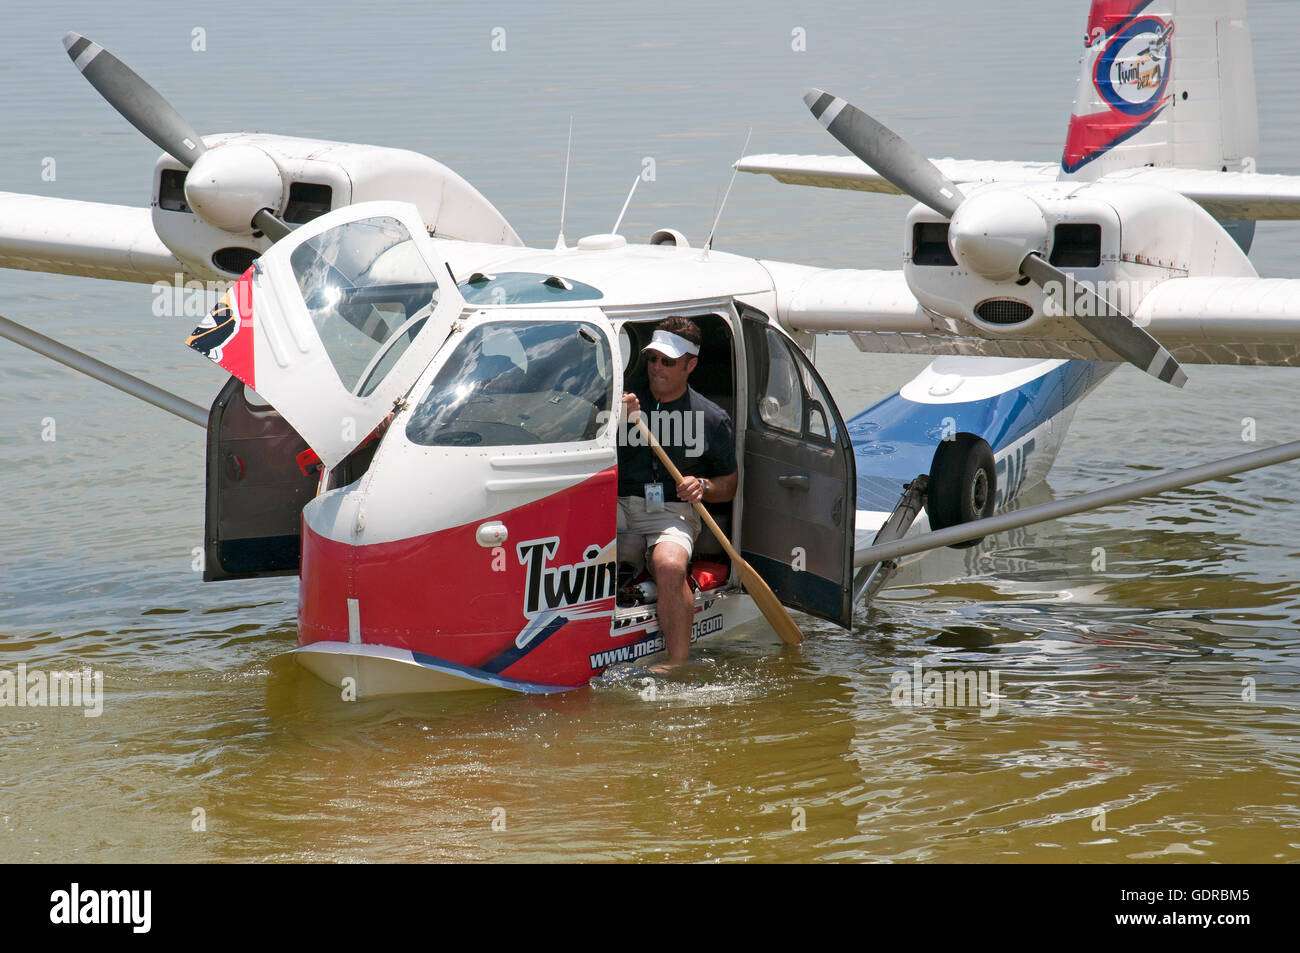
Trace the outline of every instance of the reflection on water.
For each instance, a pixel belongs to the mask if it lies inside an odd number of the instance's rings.
[[[910,565],[848,632],[801,617],[808,641],[790,650],[759,622],[727,640],[703,642],[698,660],[668,679],[625,669],[579,691],[547,699],[480,692],[346,703],[282,654],[294,645],[298,595],[292,580],[200,585],[191,563],[202,538],[203,450],[199,432],[0,342],[0,466],[10,498],[0,515],[0,672],[91,668],[104,673],[104,715],[54,708],[0,707],[0,859],[8,861],[553,860],[1297,861],[1300,537],[1294,469],[1282,468],[1013,533]],[[656,158],[658,179],[641,187],[624,228],[634,239],[667,224],[702,239],[746,127],[755,124],[754,151],[833,150],[798,100],[805,85],[826,85],[871,102],[937,155],[1051,157],[1060,147],[1084,2],[1075,13],[1042,4],[1021,13],[1020,70],[1043,79],[1008,112],[983,56],[1008,29],[955,4],[917,44],[914,15],[873,9],[849,24],[801,11],[810,50],[790,53],[791,16],[779,5],[751,5],[744,23],[674,4],[628,18],[568,18],[561,38],[541,13],[477,9],[369,16],[346,4],[314,4],[315,41],[260,57],[213,29],[207,53],[190,53],[185,12],[136,17],[84,3],[71,19],[159,84],[200,129],[260,128],[417,148],[443,158],[483,189],[532,241],[554,241],[566,120],[577,113],[568,233],[607,230],[644,155]],[[1081,408],[1052,479],[1023,506],[1243,451],[1242,419],[1255,420],[1261,445],[1295,438],[1294,372],[1196,368],[1184,394],[1123,368]],[[6,109],[0,159],[6,189],[141,204],[155,152],[88,90],[57,46],[69,18],[26,7],[12,11],[0,69],[23,70],[39,93]],[[181,344],[194,321],[151,316],[149,288],[4,272],[0,311],[207,405],[221,380]],[[723,219],[719,248],[840,266],[895,264],[905,204],[740,178]],[[1252,0],[1266,143],[1260,169],[1296,172],[1297,108],[1290,91],[1289,4]],[[833,339],[820,344],[817,360],[847,414],[890,392],[926,362],[866,357]],[[896,687],[919,672],[997,678],[996,706],[897,705]],[[1263,273],[1288,274],[1299,234],[1292,225],[1261,226],[1256,262]],[[489,60],[487,25],[507,23],[511,54]],[[412,64],[366,86],[376,61]],[[41,183],[38,159],[55,152],[57,182]],[[43,419],[57,420],[58,440],[41,440]],[[183,50],[138,38],[177,35]]]

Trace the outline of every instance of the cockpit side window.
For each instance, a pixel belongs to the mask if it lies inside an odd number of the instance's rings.
[[[470,330],[435,376],[407,424],[406,435],[414,443],[430,446],[495,446],[587,441],[595,439],[612,406],[612,360],[605,334],[596,326],[586,322],[499,322],[481,323]]]

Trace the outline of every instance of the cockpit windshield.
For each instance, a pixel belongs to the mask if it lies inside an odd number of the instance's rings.
[[[372,392],[415,337],[438,297],[437,279],[420,254],[409,231],[395,217],[379,216],[342,224],[308,240],[293,251],[289,261],[309,315],[343,385],[350,391],[365,396]]]
[[[493,446],[585,441],[595,439],[611,408],[613,376],[610,350],[604,333],[593,323],[575,321],[504,321],[479,324],[471,329],[437,373],[408,422],[406,433],[411,442],[431,446]]]

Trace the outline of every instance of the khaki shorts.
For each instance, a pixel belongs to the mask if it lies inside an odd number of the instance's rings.
[[[645,498],[637,496],[618,497],[617,545],[618,559],[632,564],[639,570],[645,566],[645,554],[648,549],[662,542],[672,542],[684,549],[689,557],[702,527],[702,521],[691,504],[679,502],[666,502],[664,513],[647,513]]]

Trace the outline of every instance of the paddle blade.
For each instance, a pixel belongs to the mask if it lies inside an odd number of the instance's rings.
[[[800,645],[804,639],[802,633],[780,601],[765,582],[747,561],[737,555],[733,558],[742,584],[762,613],[767,621],[777,633],[784,643],[792,645]]]

